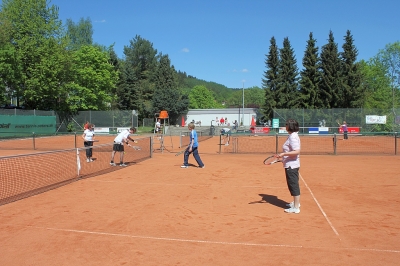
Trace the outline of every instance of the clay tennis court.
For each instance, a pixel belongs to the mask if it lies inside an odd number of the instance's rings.
[[[400,214],[397,210],[400,200],[399,156],[303,155],[301,159],[301,214],[288,214],[284,212],[285,204],[293,200],[287,189],[282,165],[264,166],[261,161],[266,157],[262,154],[218,154],[218,136],[201,142],[199,150],[206,167],[202,169],[193,166],[186,169],[179,168],[184,158],[173,155],[180,150],[178,137],[173,137],[174,147],[167,151],[155,153],[152,158],[114,172],[80,180],[56,189],[11,203],[0,206],[0,265],[258,265],[397,265],[400,258]],[[3,156],[13,151],[1,151]],[[190,156],[189,163],[196,163]]]

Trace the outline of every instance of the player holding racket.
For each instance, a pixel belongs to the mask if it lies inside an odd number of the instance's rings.
[[[197,132],[194,130],[195,126],[193,122],[192,122],[188,124],[188,128],[190,131],[190,142],[187,148],[184,153],[184,162],[181,168],[188,168],[188,159],[190,154],[193,153],[193,157],[194,157],[199,166],[199,168],[203,168],[205,167],[203,162],[202,161],[198,152],[198,143]]]
[[[110,165],[113,166],[117,166],[114,162],[114,157],[116,152],[120,152],[120,164],[118,164],[122,167],[127,166],[123,161],[124,155],[124,143],[128,144],[129,143],[128,139],[134,142],[136,142],[128,135],[136,133],[136,128],[132,127],[132,128],[124,130],[118,134],[116,138],[114,140],[113,151],[111,157]]]
[[[84,141],[84,145],[86,148],[86,152],[87,162],[93,162],[92,155],[92,150],[91,146],[93,146],[94,136],[94,131],[92,130],[93,126],[92,124],[88,123],[82,135],[82,137]]]
[[[299,125],[297,121],[293,119],[288,119],[286,122],[286,130],[289,134],[288,138],[283,145],[283,152],[278,155],[282,162],[285,170],[285,174],[288,187],[290,193],[293,198],[293,202],[286,205],[290,208],[284,210],[288,213],[300,213],[300,191],[299,180],[300,158],[300,139],[298,135]]]

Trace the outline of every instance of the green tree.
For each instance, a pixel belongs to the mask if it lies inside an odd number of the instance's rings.
[[[380,61],[375,58],[373,58],[366,62],[363,59],[360,63],[360,70],[363,76],[363,80],[362,84],[365,92],[362,100],[364,103],[363,107],[369,109],[390,109],[392,106],[392,95],[391,82],[390,77],[386,75],[386,68],[382,65]]]
[[[298,87],[297,80],[298,70],[293,48],[291,46],[290,42],[288,38],[284,38],[283,47],[280,51],[280,62],[278,72],[278,81],[277,88],[274,95],[276,104],[276,108],[297,108],[299,103],[298,100],[299,97],[297,87]]]
[[[263,106],[264,102],[264,90],[263,90],[260,88],[255,86],[255,87],[248,88],[244,90],[244,97],[245,107],[248,108],[260,108]]]
[[[337,44],[335,43],[334,38],[332,31],[330,31],[327,45],[322,46],[321,55],[321,82],[319,88],[319,97],[321,101],[321,106],[318,108],[341,108],[343,101],[341,90],[342,92],[341,70],[340,72],[341,67]]]
[[[90,18],[84,19],[82,17],[78,23],[74,23],[71,19],[67,19],[66,24],[67,31],[67,35],[69,38],[70,42],[68,46],[69,49],[75,50],[79,49],[82,45],[92,45],[93,43],[93,27]]]
[[[400,106],[400,92],[399,94],[400,88],[400,41],[394,43],[385,45],[385,49],[380,50],[374,59],[380,62],[380,63],[384,68],[387,76],[390,78],[392,90],[392,107],[395,108]]]
[[[342,103],[341,108],[359,108],[363,106],[363,102],[362,100],[364,92],[363,90],[363,86],[361,86],[362,76],[359,68],[360,65],[356,63],[357,59],[358,52],[354,44],[353,36],[352,36],[350,31],[348,30],[344,39],[345,41],[343,45],[343,51],[341,54],[342,64],[341,71],[343,85],[342,87],[343,89],[341,99],[342,97]]]
[[[21,71],[19,63],[21,61],[15,48],[10,42],[11,38],[11,31],[12,27],[11,23],[5,16],[4,12],[0,9],[0,103],[9,103],[9,100],[12,96],[14,89],[12,88],[17,88],[20,81],[20,77]]]
[[[263,75],[262,84],[262,88],[265,94],[263,108],[265,120],[271,119],[273,116],[273,110],[276,106],[275,93],[277,89],[279,78],[278,74],[280,61],[279,57],[279,53],[275,38],[273,36],[270,41],[269,53],[266,57],[265,63],[266,67],[266,70]]]
[[[200,85],[197,85],[190,91],[189,96],[189,108],[192,109],[208,109],[215,108],[216,106],[214,96],[212,92],[204,86]]]
[[[160,61],[154,75],[155,85],[154,83],[155,89],[154,94],[152,100],[153,112],[157,113],[163,110],[168,111],[169,115],[170,123],[176,123],[177,119],[181,113],[183,113],[187,111],[189,105],[189,101],[187,95],[182,94],[180,90],[177,87],[176,76],[176,72],[173,66],[171,66],[170,60],[167,55],[160,55]]]
[[[111,104],[113,101],[113,97],[112,93],[115,89],[118,78],[118,73],[110,63],[110,57],[108,52],[100,50],[98,47],[84,45],[77,51],[73,53],[73,58],[72,62],[74,66],[72,70],[72,74],[68,92],[69,96],[66,100],[72,111],[85,110],[105,110],[110,109]]]
[[[302,63],[304,68],[300,74],[299,88],[300,96],[300,102],[299,107],[309,109],[313,109],[317,107],[319,99],[318,96],[318,89],[320,82],[321,77],[319,70],[319,65],[318,48],[316,45],[316,41],[313,36],[312,31],[309,35],[309,40],[308,40]]]
[[[47,7],[47,0],[3,0],[2,11],[5,20],[11,23],[9,44],[14,48],[10,49],[6,56],[11,56],[14,58],[3,58],[2,60],[13,64],[12,68],[14,73],[7,82],[10,90],[14,97],[17,97],[17,105],[20,105],[20,100],[24,100],[27,106],[33,108],[38,108],[44,105],[54,105],[58,95],[60,80],[58,80],[63,74],[62,66],[64,66],[64,54],[60,54],[63,50],[66,44],[62,34],[62,24],[58,17],[58,8],[54,5]]]
[[[124,53],[125,57],[124,70],[125,85],[122,94],[125,98],[130,98],[128,102],[130,105],[125,108],[137,110],[139,111],[139,117],[153,117],[152,100],[154,92],[154,73],[156,72],[158,56],[157,54],[157,50],[153,48],[153,44],[137,35],[136,35],[134,39],[130,41],[130,46],[124,46]]]

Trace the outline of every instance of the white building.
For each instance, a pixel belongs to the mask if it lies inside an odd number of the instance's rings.
[[[181,117],[179,121],[183,121],[180,126],[187,126],[190,122],[194,121],[196,126],[210,126],[212,125],[217,126],[221,126],[226,125],[232,126],[234,121],[237,120],[239,126],[241,125],[246,126],[250,126],[253,118],[256,122],[257,114],[257,109],[251,108],[230,108],[226,109],[190,109],[187,114]],[[221,125],[221,118],[223,118],[224,123]]]

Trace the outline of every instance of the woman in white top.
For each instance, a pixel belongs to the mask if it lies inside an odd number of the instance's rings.
[[[83,135],[82,133],[82,137],[84,141],[84,145],[86,148],[86,152],[87,162],[93,162],[92,155],[92,148],[89,147],[93,146],[94,137],[93,124],[88,124],[87,128],[85,129]]]
[[[284,210],[289,213],[300,213],[300,191],[299,180],[300,158],[300,147],[301,149],[300,139],[298,135],[299,125],[297,121],[293,119],[288,119],[286,123],[286,130],[289,134],[288,138],[283,145],[283,152],[278,155],[279,158],[281,158],[285,172],[286,179],[287,183],[291,196],[293,196],[293,202],[286,205],[290,208]]]

